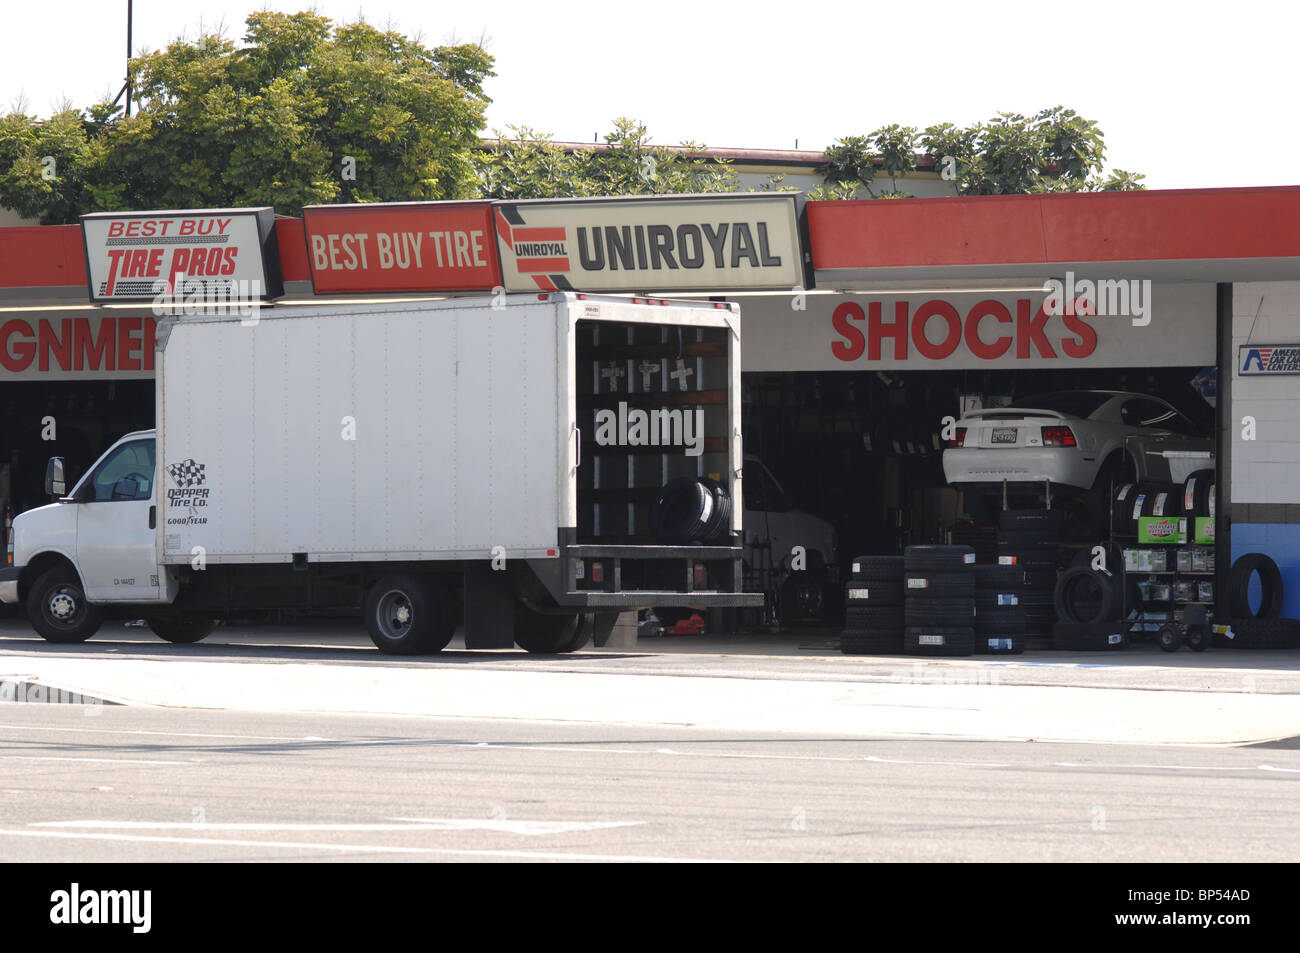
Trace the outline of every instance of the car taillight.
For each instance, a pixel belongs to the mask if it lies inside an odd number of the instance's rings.
[[[965,438],[967,433],[967,428],[963,427],[959,427],[955,429],[955,435],[952,439],[948,441],[948,447],[963,447]]]
[[[591,581],[594,583],[603,583],[603,563],[598,561],[593,561],[591,564]]]
[[[1077,446],[1076,440],[1070,428],[1065,426],[1041,427],[1043,446],[1059,446],[1070,447]]]

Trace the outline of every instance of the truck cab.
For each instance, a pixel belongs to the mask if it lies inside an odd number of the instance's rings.
[[[80,641],[98,626],[105,606],[165,604],[174,597],[174,588],[157,563],[155,542],[157,511],[155,488],[157,473],[154,430],[129,433],[116,441],[68,491],[61,458],[52,458],[46,470],[46,493],[56,501],[23,513],[14,519],[12,564],[0,571],[0,601],[8,603],[26,602],[30,621],[42,636],[53,641]]]

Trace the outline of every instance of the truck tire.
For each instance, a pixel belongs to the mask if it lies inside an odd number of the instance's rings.
[[[1076,567],[1068,570],[1061,576],[1054,593],[1054,607],[1059,621],[1067,623],[1089,624],[1108,622],[1119,617],[1122,604],[1122,590],[1118,589],[1115,576],[1106,571],[1095,571],[1085,567]]]
[[[698,540],[706,542],[713,540],[731,528],[732,500],[726,487],[710,478],[703,477],[698,479],[712,495],[713,505],[711,515],[704,527]]]
[[[1278,566],[1269,556],[1259,553],[1249,553],[1241,556],[1232,565],[1229,576],[1229,602],[1231,616],[1236,619],[1251,618],[1274,619],[1279,617],[1283,600],[1283,580]],[[1251,609],[1249,598],[1249,587],[1251,578],[1255,573],[1259,573],[1261,588],[1261,603],[1258,613]]]
[[[930,572],[949,573],[966,572],[975,562],[975,552],[972,547],[961,545],[930,545],[909,545],[904,552],[905,569],[911,572]]]
[[[47,641],[66,644],[84,642],[96,633],[102,622],[102,615],[99,609],[87,601],[82,585],[75,571],[66,565],[50,569],[41,575],[30,589],[27,600],[28,619],[37,633]]]
[[[1128,643],[1127,624],[1118,622],[1082,623],[1058,622],[1052,628],[1052,641],[1055,648],[1064,650],[1083,651],[1097,651],[1123,649]]]
[[[942,627],[925,626],[921,627],[908,627],[904,633],[904,653],[911,655],[959,656],[968,656],[973,654],[975,637],[973,629],[966,627]]]
[[[845,606],[902,606],[904,599],[904,589],[902,581],[855,578],[845,585]]]
[[[977,590],[1017,591],[1025,585],[1024,571],[1016,565],[981,564],[973,567],[973,573]]]
[[[1026,629],[1026,617],[1024,611],[1018,607],[1011,607],[996,609],[981,609],[977,607],[974,624],[974,628],[977,634],[992,633],[1023,633]]]
[[[850,562],[850,571],[849,575],[851,579],[866,579],[888,581],[901,581],[904,573],[904,559],[900,556],[881,556],[864,555],[854,557]]]
[[[186,615],[182,616],[172,615],[145,617],[150,629],[161,638],[172,643],[196,643],[207,637],[216,626],[217,620],[198,616]]]
[[[845,629],[880,630],[902,630],[904,626],[905,610],[901,605],[879,607],[851,606],[846,610]]]
[[[372,641],[382,653],[396,655],[436,654],[450,642],[455,630],[446,589],[441,582],[412,574],[391,574],[378,580],[367,591],[364,607],[366,627]]]
[[[650,531],[657,540],[671,544],[683,544],[703,540],[705,532],[713,520],[716,503],[712,489],[696,477],[681,477],[669,481],[659,492],[650,512]]]
[[[528,652],[536,654],[558,654],[576,651],[582,648],[589,642],[592,628],[586,615],[581,613],[559,614],[545,614],[534,612],[521,604],[516,607],[515,624],[515,643]]]
[[[910,571],[905,574],[904,591],[906,599],[972,599],[975,589],[973,576],[968,572],[916,572]]]
[[[1217,472],[1213,469],[1202,469],[1190,473],[1183,484],[1182,502],[1184,514],[1190,517],[1202,517],[1210,515],[1210,502],[1215,486]]]

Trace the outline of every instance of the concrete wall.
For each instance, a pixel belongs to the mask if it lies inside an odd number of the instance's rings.
[[[1239,372],[1238,348],[1244,345],[1300,344],[1300,282],[1237,283],[1233,286],[1231,399],[1229,420],[1232,514],[1231,545],[1233,561],[1248,552],[1261,552],[1271,557],[1281,568],[1286,592],[1282,615],[1300,619],[1300,375],[1242,376]],[[1245,417],[1254,417],[1254,439],[1244,439],[1243,430]]]

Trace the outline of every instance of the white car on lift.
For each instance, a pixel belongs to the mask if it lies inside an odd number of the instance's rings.
[[[1211,451],[1215,441],[1168,402],[1148,394],[1099,390],[1076,390],[1026,397],[1008,406],[969,411],[956,421],[955,434],[943,452],[944,475],[949,484],[969,492],[999,494],[1005,480],[1013,490],[1042,489],[1046,482],[1069,493],[1087,492],[1090,511],[1095,518],[1104,513],[1109,485],[1131,479],[1177,482],[1186,476],[1184,470],[1204,467],[1204,461],[1188,461],[1184,467],[1153,451]]]

